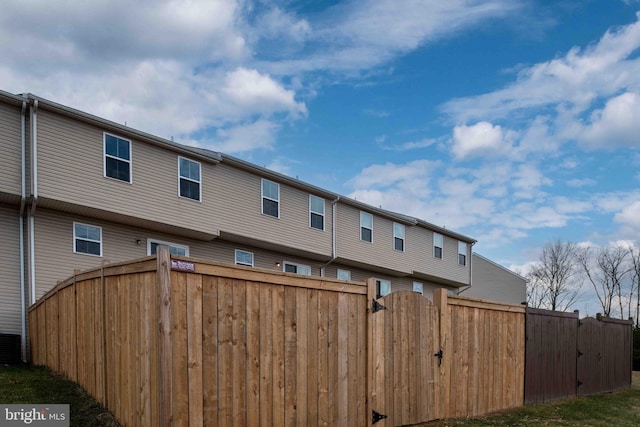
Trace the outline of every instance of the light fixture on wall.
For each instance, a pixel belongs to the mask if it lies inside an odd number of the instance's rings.
[[[276,267],[279,268],[281,267],[281,263],[278,261],[276,261],[275,264]]]
[[[143,242],[142,241],[141,239],[136,239],[136,241],[135,241],[137,245],[139,245]]]

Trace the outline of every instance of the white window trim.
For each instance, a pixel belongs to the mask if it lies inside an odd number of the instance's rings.
[[[235,265],[239,265],[246,266],[254,267],[254,254],[253,252],[237,249],[235,249],[234,254],[234,259]],[[243,262],[238,262],[238,255],[240,252],[244,253],[251,254],[251,264],[241,263]]]
[[[286,273],[286,265],[293,265],[297,267],[298,269],[302,267],[308,269],[309,273],[308,276],[312,275],[311,267],[308,265],[292,262],[284,260],[282,264],[282,271]],[[297,273],[291,273],[294,274],[305,275],[307,274]]]
[[[178,156],[178,164],[177,179],[178,177],[177,183],[178,187],[177,189],[179,197],[185,199],[190,200],[196,202],[202,202],[202,164],[199,162],[182,156]],[[200,176],[200,180],[197,181],[190,178],[185,177],[181,176],[180,172],[180,160],[183,159],[195,163],[199,164]],[[199,197],[197,201],[188,197],[182,196],[180,193],[180,179],[184,179],[188,181],[195,182],[199,184]]]
[[[360,226],[359,233],[360,241],[362,241],[368,243],[373,243],[373,220],[374,222],[373,214],[367,213],[369,212],[360,211]],[[362,230],[363,228],[368,229],[371,231],[371,241],[363,240],[362,237]],[[363,214],[368,215],[371,219],[371,227],[364,226],[363,223],[362,218],[363,220]]]
[[[90,256],[97,257],[103,257],[103,238],[102,227],[84,223],[77,222],[73,222],[73,239],[72,243],[73,247],[73,253]],[[84,252],[80,252],[76,251],[76,239],[79,239],[76,235],[76,225],[80,225],[88,227],[98,228],[100,231],[100,239],[99,241],[88,239],[80,239],[83,240],[93,242],[98,242],[100,245],[100,254],[98,255],[88,253]]]
[[[159,245],[166,245],[172,247],[183,249],[185,250],[185,256],[189,256],[189,246],[165,241],[158,240],[156,239],[148,238],[147,241],[147,255],[151,255],[151,247],[152,243],[155,243]]]
[[[280,184],[276,182],[262,178],[261,181],[261,210],[262,214],[272,218],[276,218],[279,219],[280,217]],[[277,202],[278,209],[278,213],[277,217],[273,217],[272,215],[267,214],[264,212],[264,208],[263,199],[265,199]],[[270,197],[265,196],[264,193],[264,183],[265,181],[276,185],[278,190],[278,199],[274,199]]]
[[[391,280],[385,279],[376,278],[376,283],[379,282],[380,282],[380,291],[381,291],[379,295],[381,297],[383,297],[390,294],[391,292],[391,287],[392,285]],[[389,287],[388,292],[384,294],[382,294],[382,284],[384,283],[388,283]],[[377,291],[379,289],[376,289],[376,293]]]
[[[465,267],[466,267],[468,258],[467,251],[468,253],[468,246],[466,242],[458,241],[458,265]],[[464,264],[460,263],[460,255],[464,255],[465,257],[465,262]],[[461,244],[464,245],[464,251],[461,251]]]
[[[309,227],[316,230],[323,231],[325,230],[325,212],[326,208],[325,203],[325,199],[311,194],[309,196]],[[322,213],[316,212],[312,210],[312,199],[314,198],[322,201],[323,211]],[[312,214],[314,214],[322,216],[322,228],[320,229],[313,227],[312,226]]]
[[[106,132],[103,132],[103,177],[109,179],[121,182],[132,184],[133,182],[133,174],[132,170],[133,156],[132,141],[126,138],[121,137],[117,135]],[[120,139],[124,140],[129,142],[129,149],[130,159],[128,160],[113,156],[106,153],[106,136],[108,135]],[[110,177],[106,175],[106,161],[107,157],[113,158],[122,161],[129,163],[129,181],[124,181],[116,178]]]
[[[351,272],[350,270],[342,269],[337,269],[336,276],[337,279],[340,280],[351,280]],[[342,272],[347,273],[348,277],[347,279],[340,278],[340,272]]]
[[[404,225],[399,223],[394,222],[393,225],[393,249],[400,252],[405,252],[406,246],[406,241],[405,237],[406,233],[406,229]],[[397,238],[402,240],[402,250],[399,250],[395,248],[395,239]],[[403,236],[400,236],[396,235],[396,226],[398,226],[402,227],[402,232]]]
[[[422,295],[424,295],[424,284],[421,282],[414,281],[413,284],[413,291]]]
[[[440,259],[444,259],[444,237],[442,234],[434,232],[433,235],[433,258]],[[436,247],[439,247],[441,250],[441,257],[437,257],[435,251]],[[441,240],[441,245],[443,246],[437,246],[436,243],[436,236],[439,236]]]

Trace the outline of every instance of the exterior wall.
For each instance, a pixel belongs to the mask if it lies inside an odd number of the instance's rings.
[[[0,333],[4,333],[21,334],[21,311],[20,278],[19,235],[19,214],[18,210],[4,205],[0,205]]]
[[[145,219],[177,226],[185,225],[194,230],[215,234],[215,227],[209,213],[216,202],[214,191],[210,184],[213,180],[213,167],[201,167],[202,203],[178,196],[178,154],[128,137],[114,132],[109,133],[131,140],[132,183],[104,177],[103,129],[41,109],[38,114],[38,186],[40,198],[47,198]]]
[[[340,258],[353,260],[360,263],[388,268],[407,275],[412,274],[423,274],[457,282],[463,285],[469,283],[469,261],[465,267],[458,264],[458,240],[443,234],[443,259],[433,257],[433,231],[420,226],[405,225],[405,252],[395,250],[393,244],[393,220],[373,214],[373,225],[372,242],[367,242],[360,240],[360,209],[343,203],[339,203],[337,213],[337,253]]]
[[[221,163],[213,168],[212,186],[214,190],[217,203],[212,207],[211,216],[216,220],[216,227],[222,231],[249,238],[278,243],[290,247],[329,256],[332,251],[332,219],[331,201],[325,199],[325,231],[311,228],[309,224],[309,193],[280,183],[280,218],[262,214],[262,185],[261,176]]]
[[[21,195],[21,150],[21,112],[20,108],[13,107],[6,104],[0,103],[0,153],[2,153],[2,160],[0,170],[0,200],[2,200],[2,193],[6,193],[19,196]]]
[[[526,301],[526,280],[505,268],[477,254],[473,254],[473,278],[472,287],[464,291],[463,296],[516,304]]]

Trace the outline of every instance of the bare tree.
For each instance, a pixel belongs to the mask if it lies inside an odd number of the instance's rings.
[[[565,311],[578,301],[581,283],[576,280],[576,275],[579,270],[576,257],[577,248],[574,243],[557,240],[545,245],[537,262],[532,268],[528,276],[530,293],[533,303],[541,307],[557,310]]]
[[[590,248],[586,248],[580,252],[578,259],[584,273],[593,286],[605,316],[609,317],[617,311],[622,319],[624,316],[624,304],[626,299],[630,296],[625,287],[623,288],[625,278],[631,270],[627,262],[628,250],[620,246],[610,246],[596,249]],[[617,310],[614,306],[615,299],[618,304]]]
[[[540,281],[535,278],[530,271],[525,277],[527,280],[526,284],[527,300],[527,306],[534,308],[547,308],[547,296],[548,294],[546,286]]]
[[[629,253],[630,257],[632,266],[631,275],[632,273],[631,286],[631,294],[629,300],[629,311],[631,314],[631,306],[634,292],[636,297],[634,314],[634,318],[636,323],[636,327],[640,327],[640,323],[639,319],[640,313],[640,251],[635,251],[633,247],[629,247]]]

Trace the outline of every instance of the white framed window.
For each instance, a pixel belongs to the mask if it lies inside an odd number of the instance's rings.
[[[235,252],[235,264],[237,265],[241,265],[253,267],[254,265],[254,255],[252,252],[236,249]]]
[[[360,240],[368,242],[372,242],[373,219],[372,215],[366,212],[360,211]]]
[[[147,241],[147,255],[151,255],[156,254],[159,245],[165,245],[169,246],[170,254],[177,255],[185,256],[189,256],[189,246],[148,238]]]
[[[325,204],[325,200],[322,198],[313,195],[309,195],[309,216],[310,214],[309,223],[310,227],[320,230],[324,230]]]
[[[73,252],[76,253],[102,257],[102,227],[74,222],[73,225]]]
[[[294,273],[302,275],[311,275],[311,267],[307,265],[294,263],[285,261],[284,263],[283,261],[283,271],[285,272]]]
[[[279,190],[279,184],[262,178],[262,213],[279,219],[279,211],[280,213],[279,204],[280,193]]]
[[[132,182],[132,178],[131,167],[132,163],[131,154],[131,141],[108,133],[104,133],[104,176],[130,183]]]
[[[424,289],[423,283],[414,281],[413,284],[413,291],[420,294],[423,294],[424,290],[423,287]]]
[[[393,226],[394,248],[395,250],[404,252],[405,248],[405,226],[401,224],[393,222]]]
[[[337,279],[342,280],[351,280],[351,273],[349,270],[341,269],[337,269]]]
[[[433,251],[433,256],[436,258],[442,259],[443,257],[443,237],[441,234],[437,233],[434,232],[433,237],[433,242],[434,246]]]
[[[458,244],[458,261],[459,265],[465,266],[466,264],[467,252],[467,243],[459,241]]]
[[[201,187],[201,163],[178,156],[178,188],[179,196],[197,201],[201,201],[202,190]]]
[[[391,293],[391,282],[390,280],[380,279],[376,279],[376,298],[379,298],[387,295]]]

